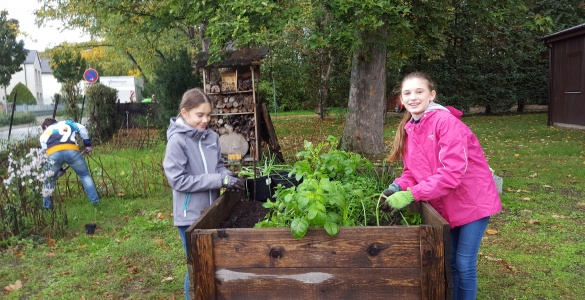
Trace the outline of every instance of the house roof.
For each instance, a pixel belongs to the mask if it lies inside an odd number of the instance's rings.
[[[37,51],[35,50],[29,50],[25,49],[27,52],[28,50],[27,55],[25,59],[24,64],[34,64],[34,62],[37,56]]]
[[[226,57],[223,61],[216,63],[211,66],[207,66],[207,62],[210,56],[208,52],[201,52],[197,54],[195,58],[197,67],[223,67],[242,66],[246,66],[254,64],[260,64],[262,59],[266,57],[268,50],[266,49],[241,49],[239,50],[231,51],[227,51],[221,54]]]
[[[52,71],[49,64],[50,60],[50,58],[46,58],[40,57],[41,73],[44,74],[51,74],[52,72]]]
[[[571,38],[582,35],[585,35],[585,23],[582,24],[578,25],[577,25],[551,34],[543,37],[542,40],[546,43],[550,43]]]

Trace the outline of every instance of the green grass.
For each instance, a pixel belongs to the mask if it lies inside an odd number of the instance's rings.
[[[182,246],[170,214],[172,210],[170,190],[159,180],[163,170],[150,167],[159,163],[164,154],[164,143],[147,150],[133,150],[115,151],[107,146],[94,147],[93,157],[100,162],[120,187],[121,193],[103,197],[100,210],[93,210],[83,193],[69,193],[65,198],[69,222],[66,236],[57,238],[54,243],[34,236],[0,252],[0,285],[4,287],[19,280],[24,284],[18,291],[2,295],[7,299],[169,299],[182,296],[182,285],[186,268]],[[581,299],[585,286],[585,220],[585,131],[546,127],[546,113],[498,116],[470,116],[462,119],[479,137],[492,169],[504,179],[503,211],[492,218],[480,249],[478,265],[479,284],[478,299]],[[343,131],[343,119],[333,114],[322,121],[311,112],[309,115],[288,116],[280,115],[271,117],[286,161],[293,162],[305,139],[318,143],[331,134],[340,137]],[[391,114],[385,125],[385,143],[390,145],[399,116]],[[96,234],[92,237],[85,234],[83,225],[95,221],[99,225]],[[89,161],[95,169],[99,164]],[[144,184],[151,186],[145,193]],[[400,166],[396,165],[396,173],[400,173]]]

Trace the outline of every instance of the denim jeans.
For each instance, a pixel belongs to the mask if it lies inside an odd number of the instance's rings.
[[[56,181],[58,172],[64,163],[67,163],[75,172],[79,176],[87,196],[92,204],[97,204],[99,201],[99,197],[93,180],[91,176],[87,165],[83,157],[81,152],[74,150],[63,150],[51,154],[48,158],[48,166],[53,172],[54,176],[48,180],[45,184],[47,188],[53,189]],[[45,208],[52,208],[52,200],[50,196],[43,198]]]
[[[471,300],[476,299],[477,287],[477,258],[482,237],[487,227],[490,217],[486,217],[468,224],[451,229],[450,234],[450,252],[451,266],[454,286],[453,295],[454,300]]]
[[[186,239],[185,232],[189,226],[177,226],[181,240],[182,242],[186,257],[187,255]],[[186,271],[184,285],[185,299],[188,300],[190,299],[189,292],[189,279],[188,270]]]

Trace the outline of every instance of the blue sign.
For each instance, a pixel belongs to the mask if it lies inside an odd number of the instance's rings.
[[[85,70],[85,71],[83,75],[84,80],[85,80],[90,83],[93,83],[97,81],[99,77],[98,74],[98,72],[94,69],[88,68],[90,69]]]

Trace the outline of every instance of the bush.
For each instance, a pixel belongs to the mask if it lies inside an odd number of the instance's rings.
[[[36,121],[36,116],[34,113],[30,112],[18,113],[20,112],[14,112],[13,125],[28,124]],[[0,126],[9,126],[10,122],[11,114],[0,114]]]
[[[15,93],[17,97],[16,102],[17,106],[19,104],[37,105],[37,100],[28,88],[27,86],[20,82],[11,90],[8,100],[11,104],[13,102]]]
[[[192,66],[192,58],[186,50],[182,50],[169,60],[162,61],[154,72],[155,77],[151,85],[148,86],[148,90],[153,89],[156,98],[156,102],[161,104],[161,110],[159,114],[164,124],[168,124],[169,118],[177,114],[183,93],[189,89],[196,87],[201,87],[201,81],[198,75],[194,73]]]
[[[115,133],[119,127],[118,117],[116,108],[117,92],[116,90],[99,83],[94,83],[85,92],[89,119],[88,126],[87,126],[93,140],[99,140],[100,142],[104,142],[110,139]]]

